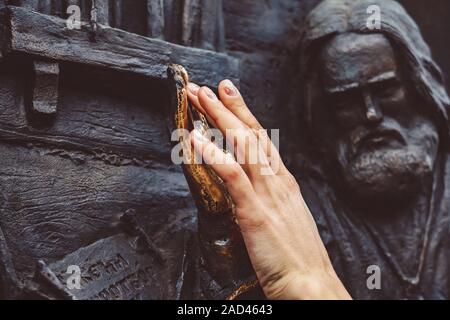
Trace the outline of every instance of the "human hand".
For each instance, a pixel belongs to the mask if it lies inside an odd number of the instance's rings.
[[[297,182],[284,165],[277,150],[257,120],[249,110],[237,88],[228,80],[223,80],[218,87],[219,98],[207,87],[200,88],[191,82],[188,86],[188,97],[194,107],[208,118],[234,146],[234,156],[225,153],[195,129],[191,135],[191,140],[195,149],[225,183],[236,206],[236,218],[244,239],[249,256],[261,286],[268,299],[350,299],[349,295],[336,274],[321,239],[314,220],[302,196]],[[251,155],[257,154],[256,162],[250,162]],[[246,160],[237,162],[235,157]]]

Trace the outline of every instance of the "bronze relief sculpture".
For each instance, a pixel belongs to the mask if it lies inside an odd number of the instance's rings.
[[[127,1],[96,2],[100,26],[94,31],[86,28],[72,33],[64,29],[65,20],[11,6],[1,11],[2,57],[1,67],[0,150],[4,158],[0,175],[2,202],[0,210],[0,298],[91,299],[230,299],[263,298],[233,216],[234,207],[226,188],[214,172],[204,165],[183,165],[183,171],[168,160],[171,148],[166,127],[191,130],[196,120],[202,130],[208,130],[209,122],[188,105],[185,94],[188,77],[183,67],[171,64],[166,78],[167,63],[182,63],[196,82],[213,86],[223,78],[239,79],[239,59],[226,53],[223,1],[196,0],[188,1],[136,1],[136,6]],[[287,83],[292,95],[301,90],[301,102],[291,106],[299,117],[289,117],[307,143],[300,151],[301,161],[291,161],[291,169],[297,176],[305,199],[313,215],[337,273],[354,299],[448,299],[450,295],[450,226],[448,97],[441,72],[414,21],[396,0],[325,0],[309,13],[304,25],[299,55],[298,85]],[[83,290],[68,290],[65,284],[68,265],[81,266]],[[367,7],[376,4],[382,10],[379,30],[367,27]],[[151,19],[149,25],[127,20],[127,13],[144,10]],[[381,288],[370,288],[367,281],[373,266],[380,272]],[[243,59],[257,61],[250,65],[252,81],[258,82],[259,60],[251,53]],[[37,9],[45,1],[4,1]],[[243,3],[239,2],[236,8],[226,8],[234,21]],[[295,151],[281,145],[282,152],[288,159]],[[35,82],[31,89],[31,109],[28,102],[29,77]],[[56,10],[53,1],[42,12],[48,14]],[[231,50],[242,49],[242,43],[234,41]],[[297,145],[298,136],[291,136],[291,145]],[[263,96],[263,84],[254,95]],[[64,39],[64,46],[50,46]],[[170,104],[168,115],[160,111]],[[114,27],[147,36],[141,37]],[[250,91],[248,81],[243,84]]]
[[[311,210],[315,215],[333,262],[349,291],[355,298],[414,299],[447,299],[449,295],[449,214],[447,206],[448,139],[449,135],[448,118],[449,99],[444,86],[442,74],[433,60],[416,24],[396,1],[324,1],[309,16],[302,44],[302,68],[305,90],[305,122],[317,153],[321,155],[321,179],[312,179],[307,191],[316,204]],[[365,270],[372,264],[380,268],[383,285],[378,291],[367,288]],[[378,4],[382,13],[380,30],[369,29],[366,24],[367,8],[370,4]],[[320,184],[324,189],[318,190]]]
[[[234,300],[248,296],[251,297],[253,293],[261,295],[260,289],[256,279],[245,279],[253,273],[238,226],[235,220],[235,209],[233,201],[225,185],[208,164],[195,162],[195,153],[187,136],[180,133],[177,142],[181,143],[181,151],[184,158],[183,171],[198,209],[198,242],[202,264],[211,279],[219,284],[223,291],[219,297]],[[174,121],[175,129],[184,129],[187,134],[195,128],[207,134],[210,128],[207,119],[188,103],[187,90],[189,79],[186,69],[179,65],[169,65],[168,70],[168,77],[171,84],[172,95],[171,100],[172,108],[175,112]],[[203,292],[207,296],[208,292]]]
[[[321,3],[308,16],[301,45],[301,76],[305,103],[302,112],[302,122],[312,151],[302,166],[297,168],[303,194],[315,218],[336,270],[352,296],[357,299],[447,299],[449,295],[449,279],[450,263],[448,195],[446,189],[448,166],[447,158],[449,131],[447,110],[450,102],[445,89],[441,72],[433,60],[416,24],[398,3],[389,0],[369,1],[340,1],[328,0]],[[374,4],[382,9],[381,29],[374,29],[367,27],[367,7]],[[367,280],[373,267],[380,271],[382,286],[371,289]],[[254,287],[247,294],[253,298],[261,296]],[[227,285],[239,283],[230,277]],[[195,198],[201,193],[191,188]],[[208,259],[212,253],[201,251]],[[199,238],[204,232],[199,228]]]

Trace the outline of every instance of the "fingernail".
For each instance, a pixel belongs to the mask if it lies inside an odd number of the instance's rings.
[[[229,80],[225,80],[224,83],[224,89],[225,93],[229,96],[236,96],[237,94],[237,90],[233,83]]]
[[[189,83],[187,87],[188,89],[193,95],[197,95],[198,94],[199,86],[193,83]]]
[[[205,88],[205,92],[209,99],[210,97],[210,99],[215,101],[219,99],[217,97],[214,93],[210,88],[206,87],[203,88]]]

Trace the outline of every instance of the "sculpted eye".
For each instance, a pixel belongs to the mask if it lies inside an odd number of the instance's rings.
[[[329,95],[329,100],[328,98],[329,103],[340,109],[341,108],[348,108],[354,102],[355,98],[355,96],[349,92],[337,92]]]
[[[385,81],[387,82],[383,82],[375,84],[374,83],[373,90],[374,94],[380,98],[386,98],[384,99],[390,98],[394,98],[399,94],[402,92],[402,88],[401,84],[396,81]]]
[[[334,114],[338,123],[343,126],[351,126],[351,124],[355,122],[359,114],[358,112],[360,103],[358,100],[358,95],[351,91],[345,92],[337,92],[329,94],[327,101],[329,110]]]
[[[347,120],[355,118],[359,114],[360,106],[362,102],[360,96],[354,92],[345,92],[341,93],[335,93],[329,101],[330,106],[335,115],[339,118],[338,119]]]

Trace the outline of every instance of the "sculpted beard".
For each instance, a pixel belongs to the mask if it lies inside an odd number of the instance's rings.
[[[433,135],[429,136],[425,135],[418,144],[410,145],[404,145],[401,147],[381,147],[360,151],[354,154],[350,151],[346,144],[342,143],[338,146],[339,150],[337,159],[339,167],[341,182],[343,180],[352,197],[368,204],[380,199],[387,200],[394,200],[405,199],[416,194],[424,183],[431,177],[437,152],[437,138]]]

